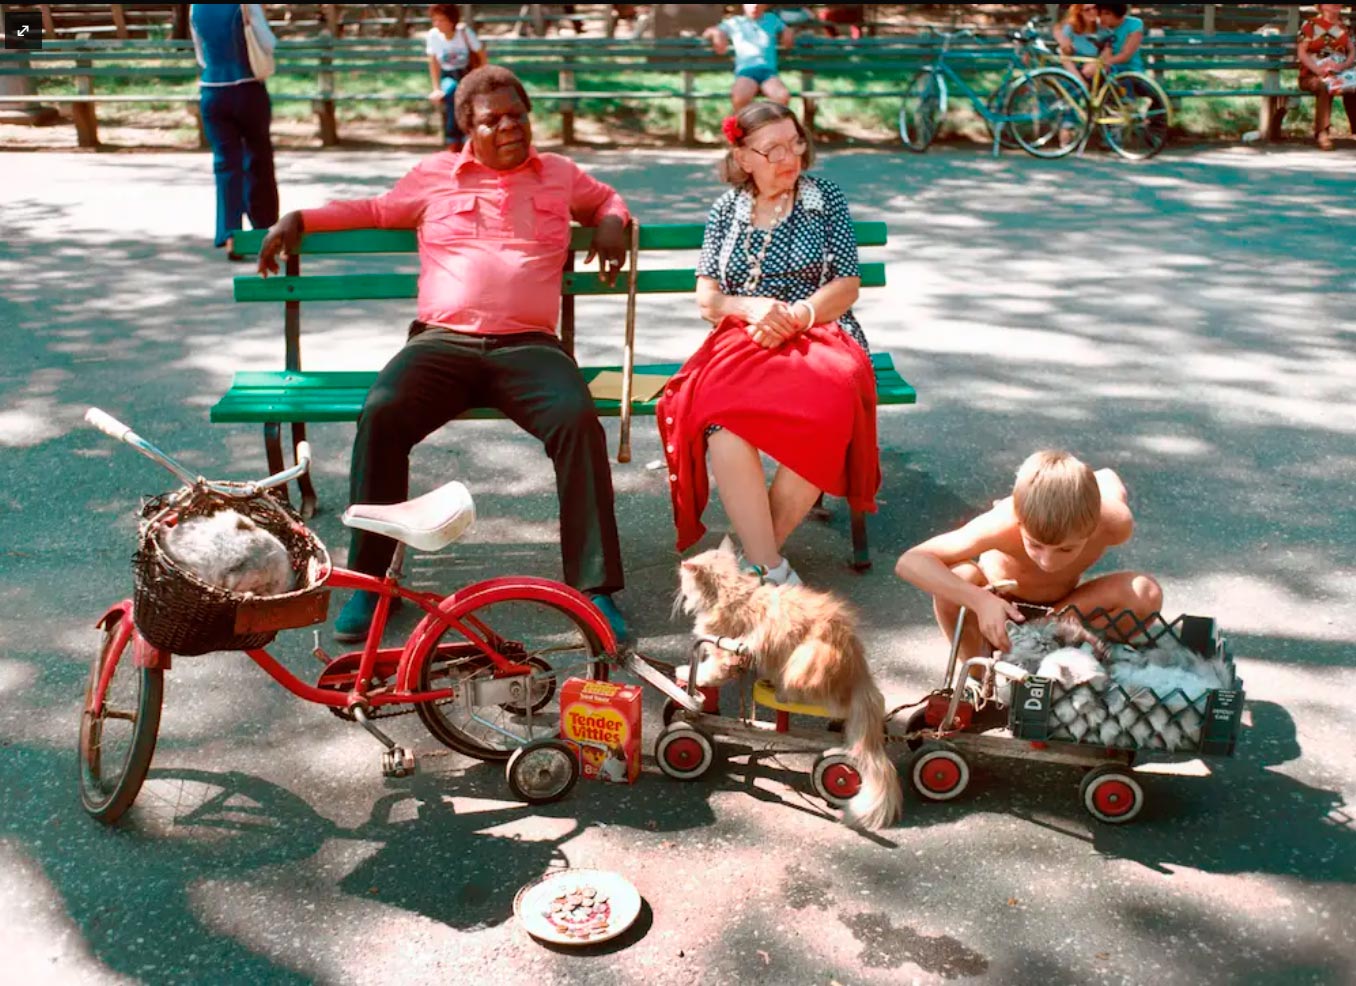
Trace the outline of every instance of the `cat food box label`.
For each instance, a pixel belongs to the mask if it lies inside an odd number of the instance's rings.
[[[579,754],[582,775],[587,778],[620,783],[633,783],[639,775],[642,714],[642,691],[641,687],[571,677],[561,688],[561,737],[575,747]]]

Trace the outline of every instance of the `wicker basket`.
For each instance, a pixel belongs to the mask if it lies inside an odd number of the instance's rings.
[[[329,593],[325,586],[331,571],[331,560],[324,545],[293,510],[267,493],[240,499],[221,495],[201,483],[149,499],[142,508],[138,550],[134,558],[133,620],[140,633],[153,646],[177,655],[197,655],[215,651],[255,649],[269,644],[279,630],[322,622],[326,617]],[[210,515],[233,508],[281,540],[288,552],[298,588],[275,597],[240,594],[207,583],[177,565],[164,550],[160,538],[165,529],[189,517]]]

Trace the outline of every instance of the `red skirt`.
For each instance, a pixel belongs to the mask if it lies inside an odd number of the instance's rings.
[[[709,496],[706,462],[706,428],[715,424],[734,433],[825,492],[847,499],[852,509],[873,512],[881,479],[876,431],[876,395],[874,373],[868,355],[834,323],[815,326],[779,348],[765,349],[748,338],[743,320],[726,317],[667,385],[657,407],[660,436],[664,444],[679,551],[686,549],[706,532],[700,520]]]

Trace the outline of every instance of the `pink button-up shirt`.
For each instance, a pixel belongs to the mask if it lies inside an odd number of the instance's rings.
[[[420,162],[387,193],[370,199],[335,202],[301,213],[307,233],[372,227],[417,229],[420,260],[417,312],[419,320],[465,332],[492,334],[556,331],[561,300],[561,276],[569,246],[571,217],[585,226],[596,226],[607,215],[630,220],[622,196],[563,156],[532,150],[526,163],[510,171],[496,171],[475,160],[469,143],[461,153],[441,152]]]

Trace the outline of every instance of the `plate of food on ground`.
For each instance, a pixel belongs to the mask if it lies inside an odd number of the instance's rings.
[[[536,939],[560,945],[575,946],[599,943],[617,937],[633,924],[640,912],[641,900],[639,893],[628,880],[615,872],[591,869],[564,869],[553,871],[524,886],[515,897],[514,911],[526,930]]]

